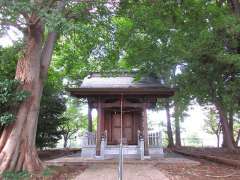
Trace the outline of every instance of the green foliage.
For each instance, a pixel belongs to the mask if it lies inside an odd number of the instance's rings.
[[[12,114],[9,113],[5,113],[1,115],[0,118],[0,125],[3,126],[11,124],[15,119],[15,116]]]
[[[30,178],[30,174],[26,171],[13,172],[11,171],[6,171],[2,174],[3,180],[26,180]]]
[[[218,135],[221,133],[221,126],[220,126],[217,114],[213,108],[210,108],[208,113],[207,116],[207,117],[204,121],[204,125],[203,129],[209,134]]]
[[[48,82],[46,82],[41,103],[40,111],[39,116],[38,126],[36,138],[36,143],[37,147],[41,148],[48,147],[55,147],[57,143],[61,138],[62,131],[58,129],[60,128],[59,127],[64,121],[61,117],[63,112],[66,110],[65,99],[59,89],[56,88],[55,82],[51,82],[49,79]]]
[[[47,177],[47,176],[51,176],[53,173],[52,169],[48,168],[45,168],[42,173],[42,176]]]
[[[21,43],[17,43],[12,47],[8,47],[4,48],[0,46],[0,80],[9,79],[14,79],[15,73],[16,64],[19,57],[20,57],[19,52],[22,47]]]
[[[1,81],[0,82],[0,107],[1,105],[0,114],[0,126],[3,126],[8,125],[14,121],[15,119],[14,109],[18,107],[19,103],[20,103],[26,99],[29,95],[26,91],[18,90],[19,82],[15,80],[12,80],[6,79]]]
[[[62,132],[64,143],[64,147],[66,147],[69,139],[73,138],[73,135],[76,135],[77,132],[82,132],[86,130],[87,128],[88,123],[87,116],[82,114],[81,109],[83,107],[83,103],[80,102],[75,99],[70,99],[67,103],[67,109],[64,113],[62,119],[63,117],[63,124],[59,127]]]
[[[189,134],[191,135],[187,136],[186,141],[187,145],[190,146],[201,146],[202,144],[202,142],[198,135],[195,133],[193,134]]]

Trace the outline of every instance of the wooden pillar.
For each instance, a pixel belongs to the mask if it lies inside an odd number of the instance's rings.
[[[142,111],[142,118],[143,128],[144,144],[144,155],[147,156],[149,155],[149,151],[148,138],[148,131],[147,116],[147,107],[145,103]]]
[[[100,97],[98,97],[98,101],[97,112],[98,116],[97,121],[97,125],[96,140],[96,156],[100,156],[101,142],[101,130],[102,116],[102,112],[101,101]]]
[[[93,131],[92,118],[92,108],[90,102],[88,102],[88,132],[92,132]]]

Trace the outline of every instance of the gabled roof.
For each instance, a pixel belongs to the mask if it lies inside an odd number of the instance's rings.
[[[80,88],[127,88],[136,87],[134,88],[143,87],[162,87],[161,81],[160,80],[148,77],[142,78],[141,80],[137,81],[135,81],[135,78],[131,75],[127,74],[119,76],[110,77],[102,76],[99,74],[95,74],[85,77],[84,79],[81,85],[80,84]]]
[[[109,77],[100,75],[99,73],[95,73],[85,77],[82,83],[79,87],[74,88],[70,88],[66,89],[71,93],[72,96],[81,97],[86,97],[95,95],[117,95],[121,94],[130,95],[153,95],[161,97],[168,97],[173,95],[174,94],[174,90],[173,88],[169,88],[164,86],[159,79],[148,77],[141,78],[139,81],[135,81],[135,79],[133,75],[125,74],[117,75]]]

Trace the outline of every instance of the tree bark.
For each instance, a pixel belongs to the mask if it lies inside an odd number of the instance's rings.
[[[240,138],[240,129],[239,129],[237,137],[235,143],[236,147],[238,147],[238,145]]]
[[[233,151],[235,149],[234,145],[232,141],[231,134],[229,127],[228,121],[225,114],[222,106],[221,103],[217,102],[215,102],[215,105],[218,111],[220,119],[220,122],[222,126],[223,130],[223,137],[225,145],[227,149]]]
[[[175,104],[175,133],[176,141],[175,146],[177,147],[181,147],[181,137],[180,126],[180,122],[179,115],[176,115],[176,112],[178,112],[178,106],[179,105]]]
[[[219,149],[220,145],[220,139],[219,134],[216,134],[217,138],[217,146]]]
[[[64,148],[67,148],[68,140],[68,135],[64,135]]]
[[[176,138],[176,145],[175,143],[176,147],[181,147],[181,140],[180,125],[180,121],[178,117],[176,118],[175,119],[175,126],[176,130],[175,128]]]
[[[174,147],[173,136],[171,124],[171,119],[170,115],[169,102],[167,101],[165,105],[166,112],[167,122],[167,128],[168,142],[168,148],[170,148]]]
[[[229,128],[232,140],[233,144],[235,142],[234,139],[234,129],[233,128],[234,120],[233,115],[234,117],[233,109],[231,108],[228,114],[229,115],[228,120],[229,118],[229,122],[228,125],[229,123]]]
[[[0,142],[0,174],[7,170],[13,171],[26,170],[30,172],[34,172],[42,170],[43,166],[38,156],[35,144],[38,117],[43,87],[43,81],[47,76],[47,72],[49,64],[50,63],[56,38],[56,33],[49,33],[48,38],[44,44],[44,27],[40,20],[37,24],[33,24],[29,26],[27,36],[27,40],[23,57],[18,61],[16,72],[16,77],[21,83],[21,89],[28,91],[31,95],[27,99],[27,100],[20,104],[19,108],[16,115],[16,119],[14,123],[4,128],[3,134],[1,135]],[[32,15],[33,21],[38,17]]]
[[[238,0],[228,0],[228,2],[234,14],[238,16],[240,15],[240,4]]]

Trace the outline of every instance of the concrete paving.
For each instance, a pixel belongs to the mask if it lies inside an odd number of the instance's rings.
[[[153,164],[125,164],[124,167],[123,176],[123,180],[168,180],[168,179],[163,172],[159,171]],[[116,164],[92,164],[81,174],[76,177],[75,180],[117,180],[118,178],[118,165]]]

